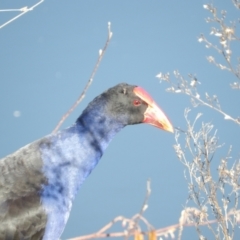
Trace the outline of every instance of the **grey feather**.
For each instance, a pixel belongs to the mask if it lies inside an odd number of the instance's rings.
[[[42,184],[46,184],[46,180],[41,171],[42,167],[42,162],[40,154],[39,147],[44,140],[44,139],[39,140],[27,145],[24,147],[0,160],[0,235],[0,239],[5,239],[9,240],[20,239],[24,240],[31,239],[42,239],[47,219],[46,214],[40,202],[40,192]],[[21,228],[21,232],[17,230]]]

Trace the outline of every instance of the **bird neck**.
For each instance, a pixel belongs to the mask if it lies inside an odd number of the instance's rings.
[[[45,141],[41,145],[40,149],[44,166],[42,170],[47,179],[47,184],[42,187],[41,200],[43,202],[49,217],[47,228],[49,229],[47,234],[44,239],[54,239],[48,236],[54,233],[55,230],[51,230],[53,224],[61,219],[62,219],[59,229],[61,230],[66,222],[71,208],[72,202],[81,185],[98,163],[105,150],[113,138],[124,126],[117,121],[115,121],[105,114],[99,107],[97,110],[88,111],[84,111],[82,115],[78,118],[77,122],[72,126],[46,138]]]
[[[79,127],[80,131],[80,135],[82,130],[84,131],[87,137],[87,139],[91,142],[91,146],[96,150],[94,151],[99,151],[99,154],[102,155],[104,151],[114,137],[124,126],[119,120],[113,118],[113,117],[109,116],[105,110],[105,106],[106,105],[102,104],[98,106],[91,107],[91,105],[87,107],[85,111],[82,114],[77,120],[76,123],[77,127]]]

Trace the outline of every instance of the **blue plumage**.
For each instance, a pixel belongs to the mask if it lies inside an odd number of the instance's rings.
[[[143,89],[126,84],[119,84],[103,93],[92,101],[77,120],[71,127],[45,137],[27,145],[14,153],[0,160],[0,239],[18,239],[25,240],[34,239],[55,240],[59,239],[63,231],[69,216],[73,201],[81,185],[97,164],[109,144],[114,137],[121,129],[127,125],[145,122],[149,123],[165,130],[172,131],[172,126],[165,116]]]
[[[55,239],[55,235],[60,235],[64,227],[69,216],[73,200],[81,185],[94,168],[98,162],[108,145],[118,131],[120,131],[123,126],[122,124],[115,122],[111,122],[108,116],[103,116],[98,113],[102,113],[101,108],[96,111],[91,111],[79,118],[76,124],[54,135],[50,135],[46,140],[46,143],[42,144],[40,148],[42,159],[44,164],[43,171],[48,180],[48,185],[44,186],[41,196],[41,200],[45,207],[48,217],[44,239]],[[99,122],[99,124],[86,124],[90,122]]]

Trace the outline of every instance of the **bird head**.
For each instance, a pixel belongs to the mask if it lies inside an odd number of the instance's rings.
[[[141,123],[145,123],[149,124],[166,131],[174,132],[172,125],[167,117],[161,109],[155,102],[151,96],[142,88],[137,86],[133,86],[125,83],[121,83],[109,89],[98,97],[105,99],[106,104],[105,105],[105,112],[110,115],[114,119],[120,122],[124,125],[128,125]]]

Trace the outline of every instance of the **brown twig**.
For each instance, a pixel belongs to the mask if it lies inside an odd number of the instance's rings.
[[[111,31],[111,24],[112,23],[108,22],[108,37],[104,46],[104,48],[99,50],[99,56],[93,70],[89,79],[83,91],[75,102],[72,106],[62,117],[55,128],[52,133],[54,133],[58,131],[60,127],[67,118],[79,104],[83,99],[85,96],[87,91],[91,84],[99,66],[104,54],[105,53],[110,42],[111,38],[113,34]]]

